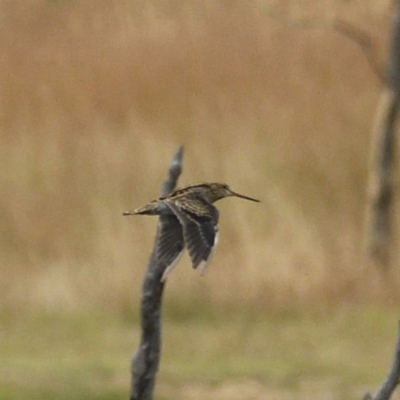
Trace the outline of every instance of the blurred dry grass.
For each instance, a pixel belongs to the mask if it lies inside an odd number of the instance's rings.
[[[155,231],[155,218],[122,219],[121,210],[142,205],[157,196],[173,151],[180,144],[186,145],[182,184],[200,181],[227,181],[234,189],[262,199],[261,206],[231,199],[221,202],[221,240],[211,267],[205,279],[197,279],[186,258],[170,278],[168,293],[171,298],[202,300],[226,307],[246,304],[261,307],[327,305],[334,303],[399,300],[399,276],[395,273],[385,280],[365,263],[361,253],[369,136],[381,87],[355,43],[327,28],[296,30],[269,16],[272,10],[297,18],[308,17],[329,18],[337,16],[368,30],[383,59],[390,11],[389,1],[320,1],[317,8],[312,0],[263,2],[216,1],[197,2],[121,0],[117,1],[1,1],[0,6],[0,123],[1,135],[0,158],[0,244],[0,302],[5,309],[89,310],[101,307],[119,312],[130,309],[139,296],[141,281]]]

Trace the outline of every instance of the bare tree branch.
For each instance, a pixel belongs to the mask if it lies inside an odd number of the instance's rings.
[[[149,261],[144,279],[142,290],[141,305],[141,324],[142,332],[139,347],[132,359],[131,368],[131,387],[130,400],[152,400],[156,374],[158,369],[161,351],[161,320],[162,298],[164,284],[161,280],[166,266],[158,262],[156,255],[156,251],[159,235],[159,228],[158,228],[152,253]],[[182,170],[183,147],[180,147],[175,154],[170,165],[167,180],[163,183],[162,188],[161,195],[165,195],[172,191],[175,187]]]
[[[391,214],[393,199],[393,166],[395,158],[395,130],[399,104],[399,95],[391,90],[385,89],[381,98],[372,135],[370,171],[369,176],[368,190],[367,227],[367,250],[373,261],[382,266],[386,267],[389,263],[391,220]]]
[[[393,361],[392,365],[384,382],[375,395],[368,393],[364,396],[364,400],[389,400],[394,391],[399,383],[400,375],[400,325],[399,325]]]
[[[391,217],[394,190],[393,185],[393,173],[396,147],[395,145],[397,120],[400,102],[400,0],[397,0],[392,23],[391,44],[387,68],[386,86],[379,105],[372,139],[369,181],[367,219],[367,250],[372,258],[377,264],[385,267],[389,265]]]
[[[389,88],[399,94],[400,88],[400,24],[400,0],[396,0],[396,2],[392,18],[391,33],[390,37],[391,37],[390,49],[389,60],[387,70],[387,85]]]

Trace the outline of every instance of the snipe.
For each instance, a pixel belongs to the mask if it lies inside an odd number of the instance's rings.
[[[159,262],[163,263],[166,268],[161,280],[164,281],[178,262],[186,246],[194,268],[200,267],[201,274],[204,273],[210,260],[218,238],[218,220],[219,214],[217,208],[212,204],[216,201],[226,197],[233,196],[257,202],[260,200],[233,192],[225,183],[202,183],[184,187],[174,191],[169,194],[151,202],[143,207],[132,211],[125,211],[123,215],[160,215],[159,234],[156,253]]]

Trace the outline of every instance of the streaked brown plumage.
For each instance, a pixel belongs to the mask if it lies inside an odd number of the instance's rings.
[[[257,202],[258,200],[233,192],[225,183],[204,183],[187,186],[174,191],[169,194],[151,202],[144,207],[131,211],[124,212],[123,215],[160,215],[158,244],[156,250],[158,261],[165,265],[165,271],[162,278],[163,282],[180,259],[185,247],[188,251],[194,268],[200,267],[201,273],[205,271],[217,242],[218,222],[219,213],[213,203],[218,200],[226,197],[233,196]]]

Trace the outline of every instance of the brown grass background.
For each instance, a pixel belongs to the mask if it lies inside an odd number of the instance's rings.
[[[0,6],[0,190],[0,302],[5,310],[84,310],[107,309],[120,313],[133,308],[139,297],[141,282],[155,232],[156,218],[122,218],[121,211],[141,206],[158,195],[171,155],[181,143],[186,147],[181,185],[201,181],[225,181],[235,190],[263,200],[259,205],[235,199],[220,201],[220,242],[207,276],[199,279],[186,256],[168,281],[168,298],[184,307],[194,301],[230,308],[245,305],[258,308],[318,306],[347,303],[399,301],[400,288],[395,255],[391,273],[383,277],[364,260],[362,252],[370,131],[382,86],[357,45],[346,37],[322,26],[308,29],[291,28],[276,15],[289,19],[315,18],[324,22],[337,16],[368,32],[380,62],[384,64],[391,8],[390,1],[289,1],[222,1],[98,0],[56,1],[1,1]]]

